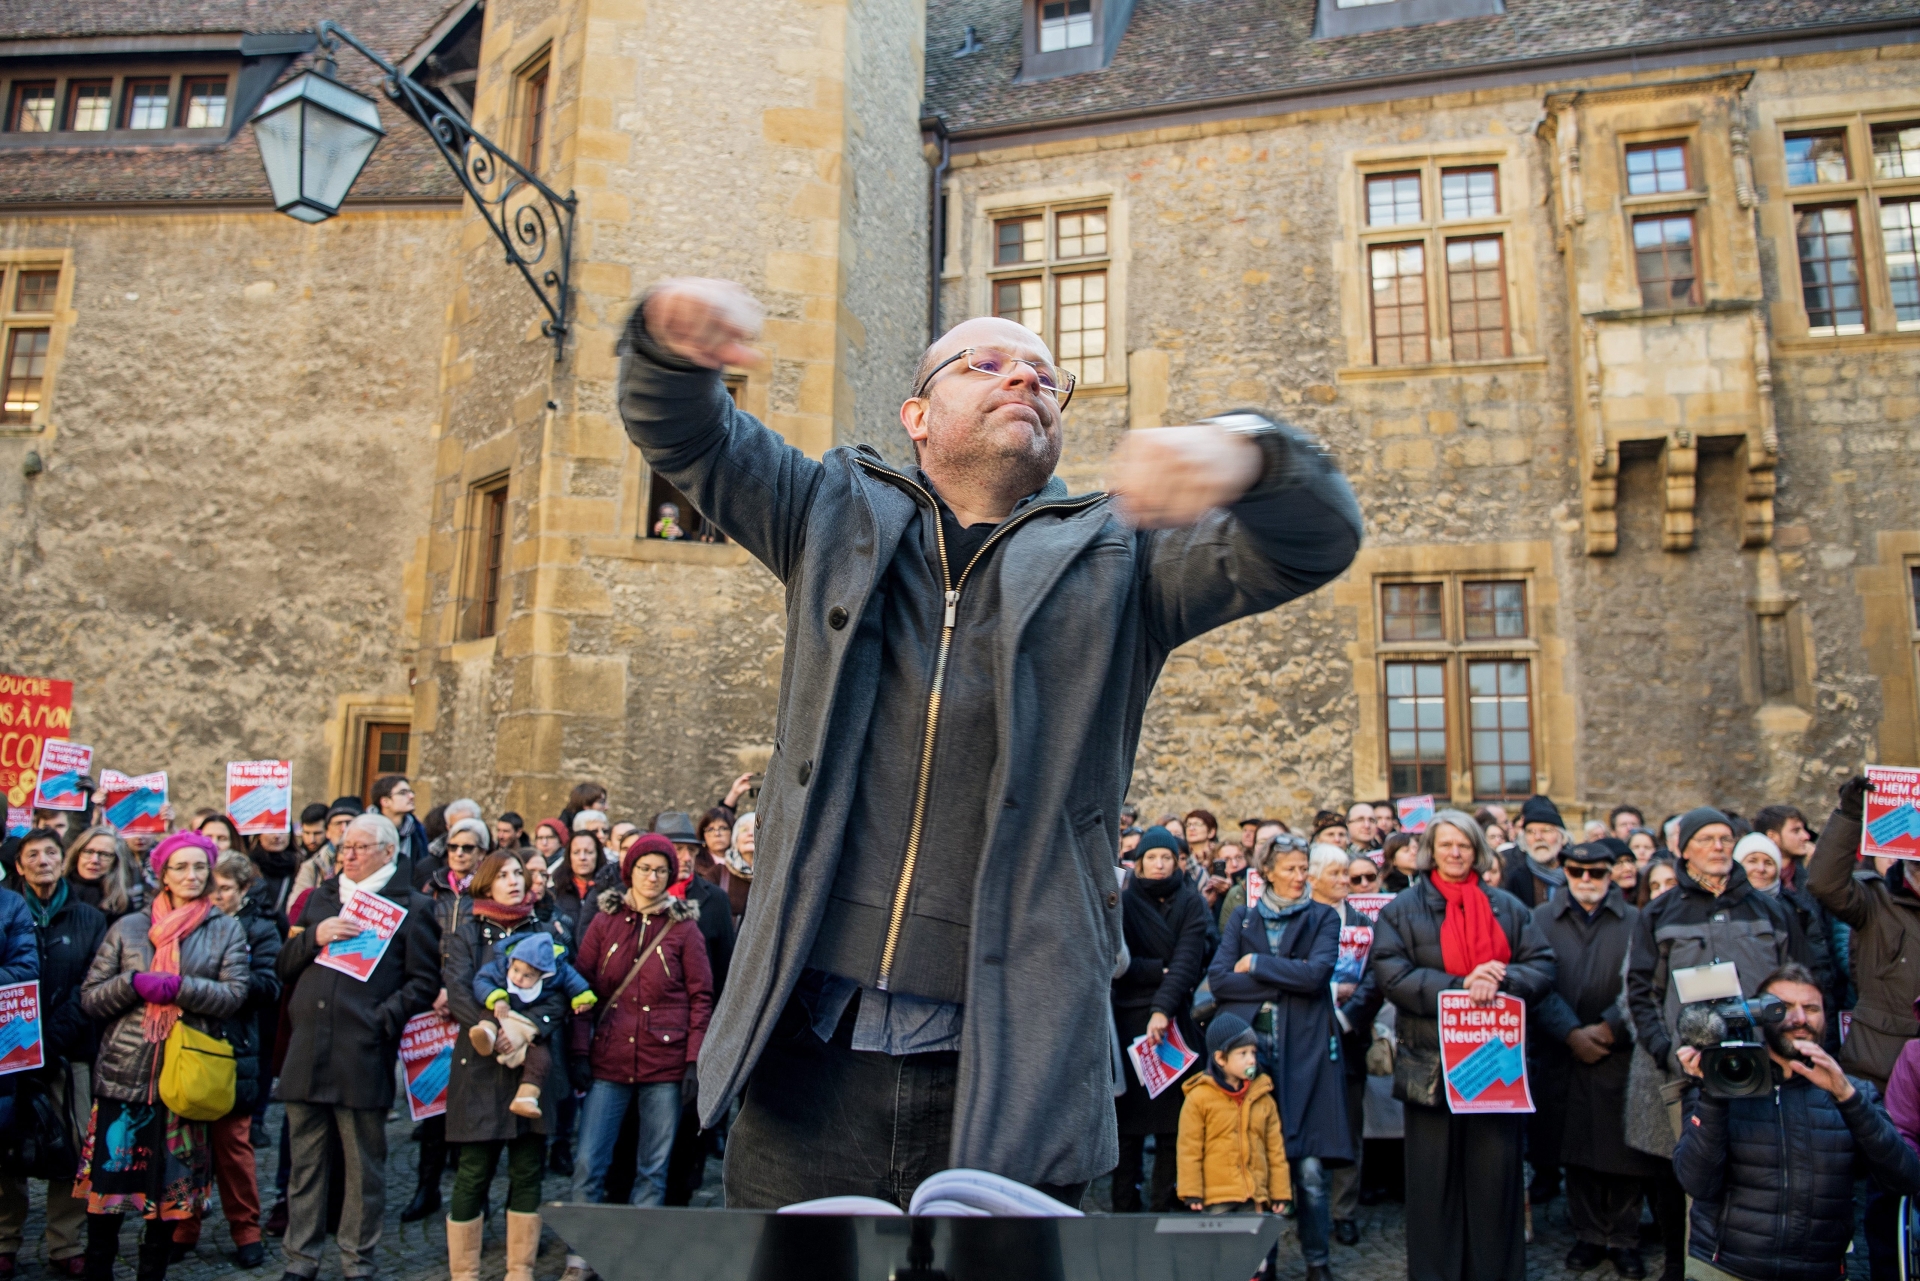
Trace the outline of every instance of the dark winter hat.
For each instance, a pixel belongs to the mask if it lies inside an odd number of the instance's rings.
[[[661,855],[666,858],[670,875],[676,874],[678,866],[677,855],[671,841],[661,834],[650,833],[640,836],[627,849],[621,859],[621,875],[623,885],[631,886],[633,869],[639,857],[649,853]]]
[[[1724,825],[1732,829],[1731,820],[1722,811],[1710,806],[1701,806],[1688,811],[1680,817],[1677,840],[1678,848],[1675,852],[1682,855],[1693,837],[1705,826],[1716,824]]]
[[[697,845],[702,843],[689,813],[677,811],[670,811],[659,814],[654,825],[655,832],[666,837],[671,843]]]
[[[1527,824],[1542,823],[1564,829],[1565,825],[1561,815],[1553,801],[1544,795],[1534,795],[1524,802],[1521,811],[1521,822],[1523,829]]]
[[[524,962],[544,975],[551,976],[557,971],[557,958],[552,938],[544,933],[535,933],[516,943],[508,955],[508,960]]]
[[[1561,858],[1564,862],[1585,864],[1604,863],[1610,864],[1615,858],[1614,852],[1602,841],[1575,844],[1563,850]]]
[[[365,812],[364,806],[355,798],[349,796],[336,799],[328,809],[326,817],[329,821],[336,816],[358,817]]]
[[[1344,815],[1330,810],[1320,810],[1313,816],[1312,831],[1314,835],[1330,827],[1338,826],[1345,827],[1346,820]]]
[[[1634,857],[1632,849],[1625,840],[1612,836],[1608,836],[1600,839],[1598,843],[1605,846],[1613,855],[1615,859]]]
[[[1141,840],[1131,854],[1136,860],[1146,852],[1153,849],[1163,849],[1171,851],[1177,856],[1182,852],[1179,842],[1169,830],[1161,826],[1155,826],[1147,829]]]
[[[1253,1028],[1243,1019],[1229,1012],[1220,1012],[1215,1015],[1207,1027],[1206,1044],[1209,1055],[1229,1052],[1242,1046],[1257,1045],[1257,1039]]]

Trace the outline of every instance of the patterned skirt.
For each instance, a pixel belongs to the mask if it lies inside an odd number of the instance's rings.
[[[85,1198],[90,1214],[130,1214],[147,1219],[181,1220],[211,1209],[214,1179],[211,1149],[204,1124],[183,1120],[160,1103],[135,1103],[96,1097],[72,1195]]]

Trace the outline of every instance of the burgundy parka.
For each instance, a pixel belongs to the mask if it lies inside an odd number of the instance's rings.
[[[705,940],[698,928],[699,905],[671,897],[665,910],[642,918],[615,888],[601,892],[598,914],[591,918],[574,963],[598,997],[597,1018],[592,1025],[588,1060],[593,1079],[625,1084],[680,1082],[698,1057],[714,1004],[712,973]],[[616,1000],[614,995],[643,954],[643,968]],[[576,1019],[575,1052],[580,1052],[578,1033],[589,1025]]]

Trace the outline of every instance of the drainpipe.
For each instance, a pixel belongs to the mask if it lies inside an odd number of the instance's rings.
[[[950,143],[944,120],[937,115],[921,118],[920,124],[923,134],[933,133],[938,149],[938,159],[933,169],[931,182],[928,299],[929,345],[941,336],[940,303],[943,234],[945,230],[945,204],[943,187],[950,160]]]

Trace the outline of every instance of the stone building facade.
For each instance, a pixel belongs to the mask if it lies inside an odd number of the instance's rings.
[[[667,491],[623,437],[614,403],[617,335],[639,289],[671,272],[739,278],[768,304],[767,360],[728,379],[741,403],[810,454],[862,439],[901,456],[896,407],[933,321],[1000,313],[1032,323],[1079,373],[1062,474],[1089,489],[1120,432],[1254,404],[1324,438],[1355,480],[1369,535],[1353,571],[1308,599],[1203,638],[1174,655],[1149,712],[1132,794],[1147,808],[1304,816],[1328,802],[1428,791],[1461,803],[1548,791],[1571,817],[1629,800],[1663,813],[1709,796],[1746,810],[1780,798],[1818,810],[1835,779],[1863,762],[1920,760],[1920,304],[1910,227],[1920,213],[1920,3],[1749,2],[1734,33],[1717,5],[1629,0],[749,0],[725,7],[602,0],[140,6],[28,0],[0,28],[0,264],[59,276],[50,311],[4,316],[50,343],[36,409],[0,430],[9,581],[4,669],[76,679],[76,733],[117,769],[169,768],[195,803],[225,757],[293,754],[303,793],[359,791],[376,768],[404,758],[425,795],[547,814],[582,776],[606,781],[621,813],[698,806],[769,754],[784,623],[779,584],[685,508],[682,539],[655,537]],[[309,229],[271,212],[239,98],[310,58],[286,37],[329,15],[418,73],[576,206],[571,330],[555,352],[536,302],[415,125],[381,101],[388,134],[339,218]],[[235,98],[224,132],[71,129],[78,91],[105,79],[117,113],[166,68],[177,103],[226,65]],[[53,129],[20,129],[21,94],[50,83]]]

